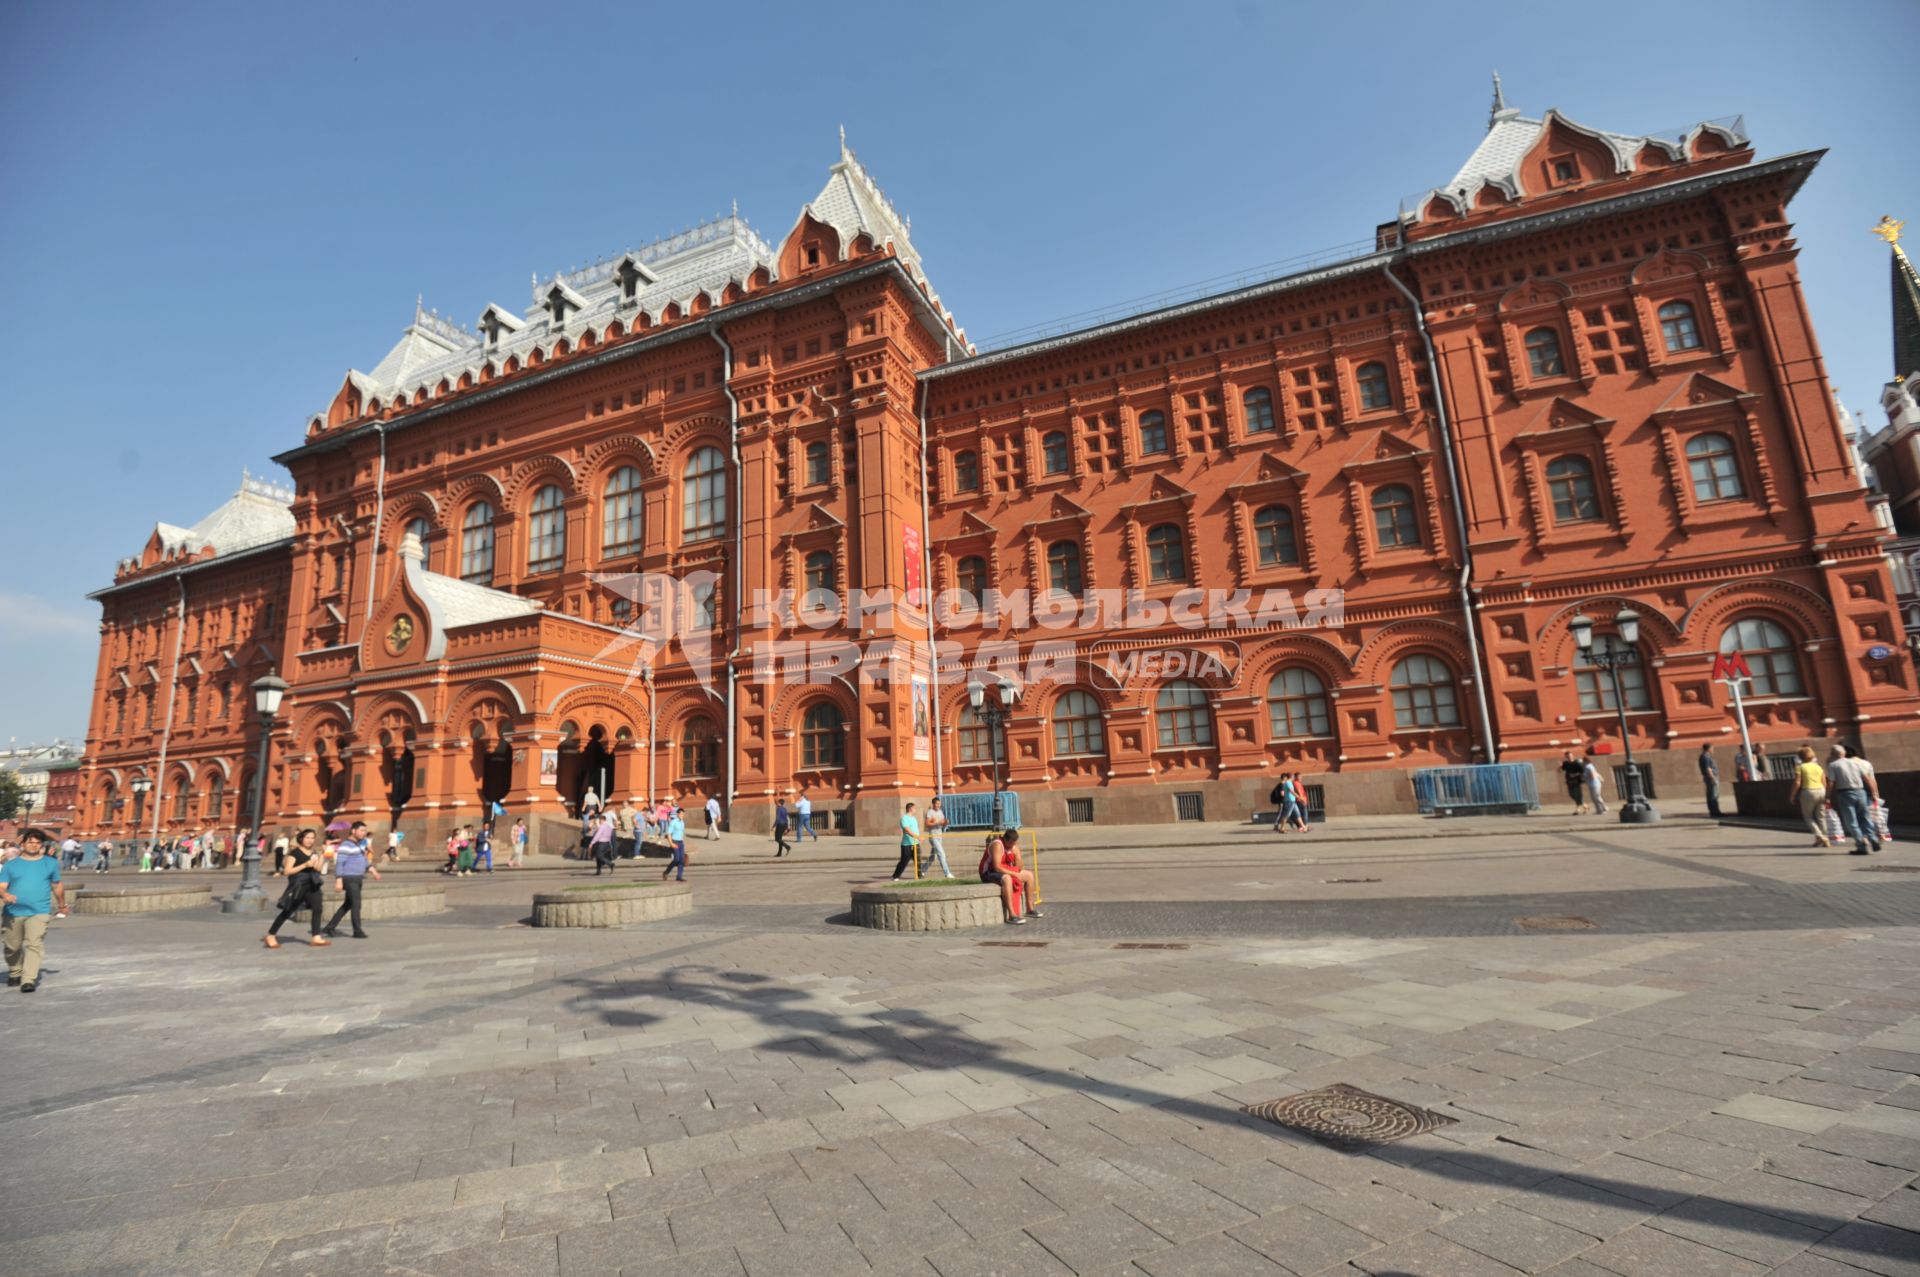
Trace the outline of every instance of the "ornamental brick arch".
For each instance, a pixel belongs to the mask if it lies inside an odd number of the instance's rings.
[[[520,724],[527,716],[526,702],[520,691],[512,684],[501,680],[485,679],[467,685],[456,696],[444,720],[444,729],[453,737],[469,736],[468,727],[475,720],[512,727]]]
[[[1836,635],[1837,626],[1831,608],[1818,594],[1790,582],[1749,577],[1714,587],[1695,601],[1681,621],[1680,628],[1690,649],[1716,653],[1722,635],[1732,622],[1747,614],[1763,614],[1781,623],[1799,644]]]
[[[492,474],[481,473],[467,475],[447,485],[445,507],[450,521],[457,515],[463,516],[465,509],[477,500],[486,500],[492,507],[497,517],[505,512],[506,504],[505,493],[499,481]]]
[[[1352,659],[1336,645],[1325,639],[1305,634],[1291,634],[1255,646],[1242,663],[1244,691],[1264,701],[1268,686],[1276,674],[1287,667],[1305,667],[1317,676],[1330,693],[1337,691],[1342,684],[1353,680],[1355,673]]]
[[[1619,595],[1597,595],[1562,607],[1541,622],[1535,637],[1535,656],[1542,668],[1553,666],[1571,666],[1575,657],[1570,621],[1575,614],[1585,614],[1601,628],[1611,633],[1614,616],[1623,608],[1631,609],[1639,618],[1641,626],[1639,643],[1648,657],[1656,658],[1680,647],[1683,639],[1681,628],[1665,613],[1641,600]]]
[[[678,475],[694,452],[703,446],[713,446],[725,452],[729,441],[727,424],[724,419],[709,415],[701,415],[685,419],[668,427],[664,437],[662,451],[667,458],[670,473]]]
[[[417,491],[400,496],[389,508],[385,517],[389,527],[396,530],[396,538],[403,537],[407,526],[416,518],[425,518],[435,530],[446,530],[446,508],[431,492]]]
[[[618,728],[625,727],[633,739],[639,739],[649,719],[645,702],[632,694],[613,687],[584,685],[563,693],[552,702],[544,717],[550,721],[592,719],[591,723],[582,723],[582,739],[591,725],[605,726],[607,741],[614,741]]]
[[[658,462],[653,446],[636,434],[621,434],[600,442],[589,450],[582,462],[581,469],[592,492],[597,496],[603,488],[607,478],[622,465],[631,465],[639,470],[644,480],[653,480],[660,472]]]
[[[505,484],[505,498],[507,505],[517,511],[530,497],[531,493],[550,483],[561,487],[564,496],[570,497],[578,494],[577,475],[572,465],[559,457],[543,456],[524,462],[513,470]]]
[[[1474,677],[1474,670],[1464,669],[1460,655],[1468,650],[1465,634],[1458,625],[1434,619],[1421,618],[1392,622],[1378,631],[1368,639],[1354,661],[1354,673],[1364,683],[1384,685],[1395,665],[1406,656],[1416,651],[1425,651],[1437,657],[1462,680]]]

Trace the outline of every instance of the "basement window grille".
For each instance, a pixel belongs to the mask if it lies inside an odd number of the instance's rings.
[[[1186,822],[1191,821],[1195,822],[1204,821],[1204,795],[1199,793],[1178,793],[1174,795],[1176,807],[1176,817],[1178,821]]]
[[[1067,813],[1069,824],[1088,824],[1094,821],[1093,799],[1089,798],[1068,798],[1067,803]]]

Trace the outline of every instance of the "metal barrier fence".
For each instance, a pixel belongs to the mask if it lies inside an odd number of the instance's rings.
[[[1470,814],[1475,812],[1518,813],[1539,809],[1535,769],[1530,763],[1493,764],[1416,769],[1412,776],[1418,809],[1421,814],[1434,815]]]
[[[989,829],[993,823],[993,794],[942,794],[943,808],[948,820],[948,828],[956,831]],[[1002,804],[1001,827],[1017,827],[1021,824],[1019,795],[1011,791],[1002,791],[1000,796]]]

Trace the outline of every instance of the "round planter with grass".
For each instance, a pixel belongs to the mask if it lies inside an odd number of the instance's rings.
[[[998,886],[964,879],[945,879],[878,883],[854,889],[850,895],[853,925],[875,929],[901,931],[941,931],[1001,925],[1004,915]]]
[[[178,910],[204,907],[212,903],[212,890],[210,886],[170,885],[160,886],[120,887],[100,887],[88,886],[75,892],[71,899],[71,911],[76,914],[127,914]]]
[[[692,887],[688,883],[582,885],[533,896],[533,925],[540,927],[614,927],[655,921],[692,912]]]
[[[362,889],[362,918],[368,921],[396,919],[444,912],[447,908],[446,891],[442,885],[367,882]],[[345,896],[332,888],[336,879],[327,878],[323,904],[328,916],[344,902]]]

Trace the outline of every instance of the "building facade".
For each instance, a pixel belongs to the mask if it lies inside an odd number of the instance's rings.
[[[1333,813],[1409,808],[1408,769],[1434,763],[1536,759],[1621,745],[1612,684],[1578,662],[1568,618],[1637,613],[1643,659],[1622,680],[1632,744],[1667,778],[1734,732],[1713,657],[1747,654],[1749,723],[1761,741],[1846,736],[1906,750],[1920,707],[1875,523],[1839,424],[1801,292],[1786,207],[1820,153],[1758,161],[1738,121],[1636,138],[1495,106],[1486,137],[1459,172],[1375,229],[1375,250],[1300,273],[987,354],[975,353],[936,297],[902,218],[845,145],[827,183],[776,248],[736,216],[536,285],[527,309],[490,305],[471,331],[423,310],[371,373],[352,372],[282,462],[295,479],[282,527],[239,548],[163,527],[108,590],[84,792],[88,818],[106,827],[136,775],[157,785],[162,828],[221,812],[249,784],[251,711],[182,712],[180,688],[243,684],[270,665],[292,685],[274,729],[263,804],[275,822],[355,813],[436,834],[501,805],[542,820],[569,815],[588,792],[726,800],[735,829],[765,829],[775,799],[805,793],[833,821],[887,830],[904,800],[991,786],[1000,739],[969,705],[967,682],[1012,683],[1001,763],[1030,823],[1232,817],[1261,804],[1280,770],[1309,772]]]

